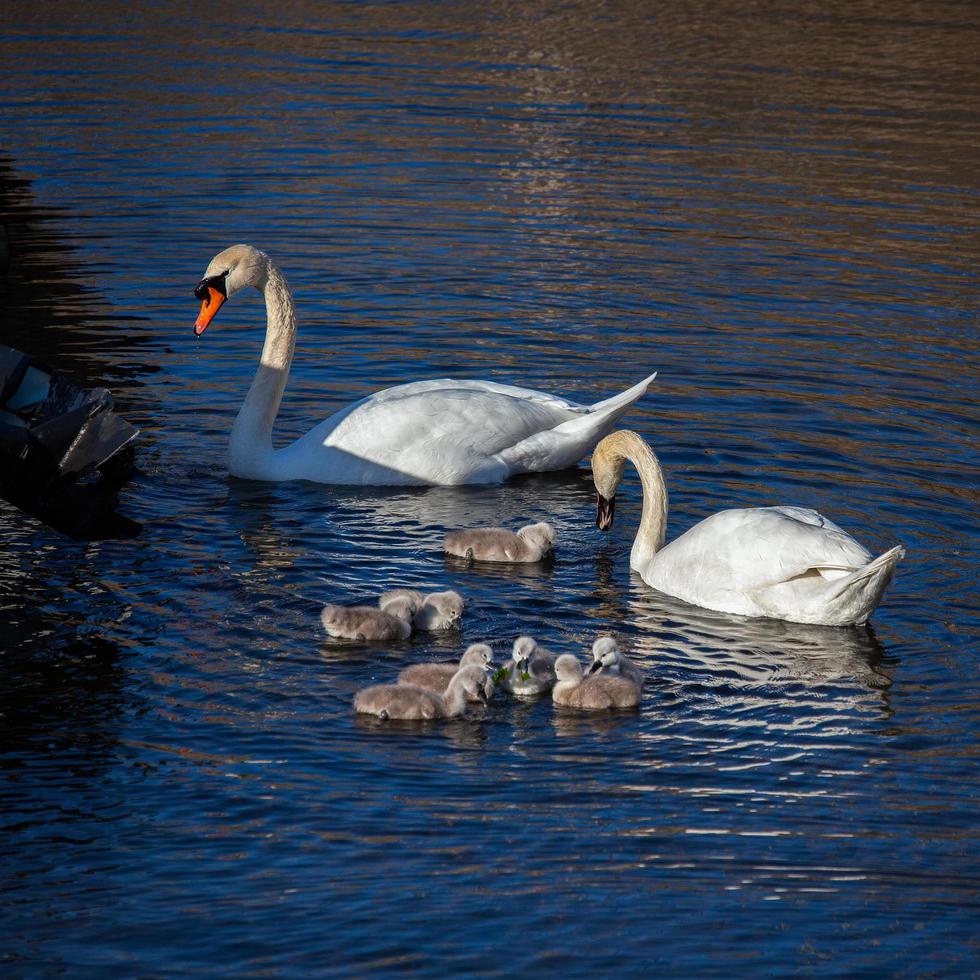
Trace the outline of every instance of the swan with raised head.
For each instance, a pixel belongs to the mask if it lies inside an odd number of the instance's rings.
[[[603,676],[622,676],[642,689],[645,678],[643,670],[620,651],[617,642],[613,637],[605,636],[597,639],[592,646],[592,653],[593,661],[589,669],[589,675],[593,675],[598,671]]]
[[[822,625],[847,625],[864,623],[879,603],[905,550],[899,545],[875,558],[848,533],[814,510],[788,506],[724,510],[705,519],[665,546],[667,491],[659,460],[648,444],[633,431],[618,431],[601,440],[592,457],[593,479],[598,493],[596,525],[606,530],[613,522],[615,494],[628,460],[638,470],[644,491],[640,525],[631,552],[630,565],[649,586],[694,605],[721,612]]]
[[[284,276],[265,253],[245,244],[223,250],[211,261],[194,294],[203,302],[194,329],[201,336],[225,301],[246,286],[252,286],[265,296],[268,325],[260,365],[232,429],[227,466],[233,476],[272,481],[302,479],[331,484],[366,485],[449,485],[498,483],[516,474],[564,469],[581,460],[624,412],[646,392],[655,374],[626,391],[591,406],[582,406],[542,392],[485,381],[443,379],[406,384],[379,391],[340,410],[285,448],[273,449],[272,431],[288,376],[296,339],[296,318],[292,296]]]
[[[625,677],[601,674],[584,675],[582,665],[574,655],[566,654],[559,657],[555,663],[556,682],[552,691],[552,700],[557,705],[588,710],[605,710],[619,708],[633,708],[640,704],[642,691],[640,686]]]

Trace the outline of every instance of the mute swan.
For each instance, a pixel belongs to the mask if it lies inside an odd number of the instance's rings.
[[[492,668],[493,655],[490,647],[483,643],[469,645],[458,662],[416,664],[402,670],[398,676],[398,683],[411,685],[443,695],[456,672],[466,666],[476,666],[487,672]],[[483,691],[488,699],[494,694],[494,682],[490,676],[486,676],[483,682]]]
[[[454,628],[459,625],[465,604],[463,597],[458,592],[451,590],[426,594],[421,607],[414,613],[413,624],[415,629],[425,631],[436,631]]]
[[[321,613],[321,621],[327,633],[332,637],[359,640],[399,640],[408,638],[412,631],[412,618],[414,610],[409,600],[403,597],[390,601],[383,610],[366,606],[356,606],[348,607],[332,604],[325,605]]]
[[[444,696],[422,688],[404,684],[372,686],[361,691],[354,698],[354,708],[357,713],[373,714],[383,719],[426,720],[455,717],[465,712],[468,695],[486,704],[483,683],[486,675],[480,667],[468,666],[458,670],[451,679]]]
[[[658,458],[635,432],[618,431],[600,441],[592,458],[593,479],[598,493],[596,523],[602,530],[612,525],[615,493],[628,459],[638,469],[643,487],[643,506],[640,524],[631,552],[630,565],[648,585],[697,606],[728,613],[824,625],[863,624],[877,606],[905,549],[896,546],[873,560],[869,552],[835,524],[813,510],[795,507],[775,507],[725,510],[708,517],[665,546],[667,492]]]
[[[454,531],[447,534],[444,544],[445,553],[468,560],[506,562],[536,562],[552,551],[556,540],[555,529],[548,523],[541,522],[523,527],[516,533],[503,528],[483,528]]]
[[[643,670],[620,651],[614,637],[601,637],[594,642],[592,649],[593,662],[589,670],[590,676],[599,670],[602,676],[622,676],[642,689],[645,678]]]
[[[553,702],[558,705],[590,710],[598,710],[637,707],[641,699],[641,687],[623,677],[602,674],[585,677],[581,663],[574,655],[566,654],[559,657],[555,663],[555,669],[557,681],[552,692]]]
[[[626,410],[646,392],[655,374],[624,392],[587,407],[541,392],[485,381],[434,380],[401,385],[378,392],[335,413],[292,444],[276,451],[272,446],[272,430],[287,380],[295,344],[296,322],[293,300],[284,276],[265,253],[245,244],[226,249],[212,259],[194,294],[203,302],[193,330],[200,337],[224,302],[244,287],[253,286],[266,297],[267,329],[259,367],[233,427],[228,450],[228,470],[233,476],[272,481],[302,479],[331,484],[368,485],[447,485],[497,483],[519,473],[556,470],[572,466],[588,452]]]
[[[502,679],[501,686],[510,693],[520,697],[533,697],[549,691],[555,683],[554,656],[539,646],[531,637],[521,636],[514,641],[512,652],[512,662],[509,666],[507,675]]]

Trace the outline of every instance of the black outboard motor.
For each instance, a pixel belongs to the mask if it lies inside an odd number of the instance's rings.
[[[84,540],[133,537],[140,531],[140,525],[116,513],[119,488],[131,473],[134,457],[133,444],[140,430],[114,414],[111,394],[103,388],[82,389],[24,353],[0,344],[0,496],[50,526],[74,538]]]

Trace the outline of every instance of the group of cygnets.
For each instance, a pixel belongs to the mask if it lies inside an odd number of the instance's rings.
[[[523,636],[515,639],[509,664],[494,671],[492,650],[486,642],[469,645],[458,663],[429,663],[413,665],[401,671],[395,684],[375,685],[362,690],[354,698],[354,708],[357,713],[374,715],[382,719],[429,720],[462,716],[470,702],[487,703],[499,686],[512,695],[523,698],[534,698],[549,694],[556,705],[585,710],[602,710],[637,707],[640,702],[644,677],[642,670],[621,652],[613,637],[601,637],[592,645],[592,661],[587,675],[578,657],[570,654],[555,656],[537,645],[531,637]]]
[[[587,674],[576,656],[569,654],[555,656],[526,635],[515,639],[509,663],[495,671],[491,646],[483,642],[469,645],[458,662],[414,664],[401,671],[395,684],[374,685],[359,692],[354,699],[354,711],[386,719],[425,720],[456,717],[465,713],[468,702],[487,703],[498,687],[519,698],[535,698],[549,694],[556,705],[587,710],[631,708],[640,704],[644,676],[642,670],[620,651],[613,637],[601,637],[592,645],[592,660]],[[382,593],[376,606],[325,606],[320,617],[330,637],[358,640],[405,640],[415,631],[451,630],[459,625],[466,604],[458,592],[447,590],[428,593],[399,587]],[[499,527],[453,531],[445,537],[444,553],[473,562],[536,562],[551,553],[558,538],[552,525],[538,522],[514,532]]]
[[[328,603],[321,612],[321,622],[330,637],[364,641],[406,640],[416,631],[437,631],[455,628],[459,625],[466,603],[458,592],[451,590],[432,592],[424,595],[418,590],[401,588],[385,592],[379,597],[378,606],[342,606]]]

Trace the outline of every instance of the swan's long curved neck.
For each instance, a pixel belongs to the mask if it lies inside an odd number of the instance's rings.
[[[272,430],[288,378],[295,345],[296,327],[295,308],[288,284],[277,268],[269,263],[265,284],[261,289],[265,297],[267,312],[267,328],[260,364],[234,424],[229,444],[229,472],[237,476],[261,479],[270,477],[269,469],[273,464]]]
[[[607,462],[622,472],[624,461],[632,462],[640,477],[643,491],[643,500],[640,524],[631,551],[631,569],[642,570],[664,545],[668,510],[668,496],[662,469],[657,457],[648,444],[633,432],[620,431],[607,438]]]

